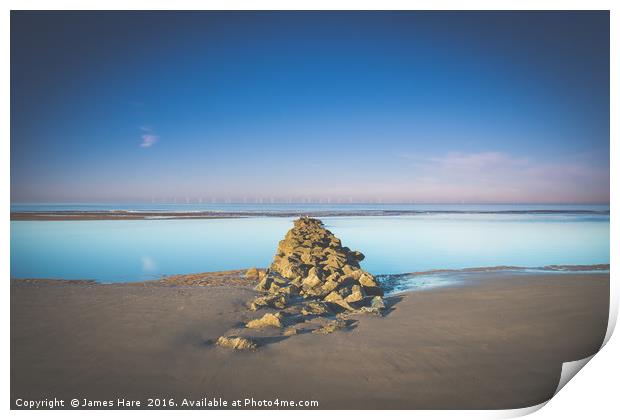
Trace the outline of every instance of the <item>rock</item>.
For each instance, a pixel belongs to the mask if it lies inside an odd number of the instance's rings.
[[[298,329],[293,327],[288,327],[283,333],[284,336],[290,336],[297,335],[299,331]]]
[[[273,275],[272,278],[272,282],[278,285],[279,286],[284,286],[288,284],[289,282],[288,280],[279,276],[275,275]]]
[[[361,313],[368,313],[381,316],[383,311],[386,307],[385,303],[382,297],[378,296],[374,296],[371,300],[369,306],[363,306],[356,312]]]
[[[350,294],[351,294],[352,290],[352,286],[356,285],[354,282],[349,279],[344,279],[339,285],[337,291],[340,295],[344,298]]]
[[[251,301],[248,304],[248,308],[253,311],[255,311],[261,308],[262,307],[269,306],[269,302],[268,297],[264,296],[260,296]]]
[[[361,268],[359,262],[364,259],[363,253],[346,248],[333,233],[326,229],[320,220],[306,217],[296,219],[293,226],[279,243],[273,260],[268,270],[249,269],[245,276],[259,279],[255,290],[265,293],[248,304],[251,311],[262,308],[287,309],[287,323],[291,325],[296,317],[306,316],[308,320],[340,314],[347,315],[365,312],[380,313],[383,300],[373,299],[384,294],[381,286],[372,275]],[[266,314],[245,324],[249,328],[284,327],[282,312]],[[331,333],[342,326],[337,323],[329,323],[321,329],[320,333]]]
[[[259,282],[255,288],[255,290],[265,292],[269,290],[272,282],[271,278],[268,276],[264,276]]]
[[[336,291],[332,292],[324,298],[324,302],[326,302],[337,305],[336,308],[344,309],[347,310],[352,311],[356,310],[343,298],[343,296]]]
[[[357,310],[357,309],[349,304],[346,300],[342,299],[342,300],[334,302],[335,305],[338,305],[339,308],[344,310],[353,312]]]
[[[260,296],[256,298],[248,304],[249,310],[255,311],[263,307],[270,307],[279,309],[283,309],[288,305],[289,301],[285,294],[275,294],[274,295]]]
[[[334,281],[330,280],[323,283],[323,285],[321,287],[321,291],[326,295],[333,291],[338,287],[338,283]]]
[[[377,286],[378,287],[364,287],[364,290],[367,295],[372,296],[383,296],[383,291],[381,287]]]
[[[347,264],[342,267],[342,272],[346,275],[348,275],[358,270]]]
[[[283,325],[281,320],[282,318],[282,314],[278,312],[274,313],[266,313],[262,318],[252,320],[246,323],[246,328],[255,329],[259,329],[267,327],[272,327],[281,328]]]
[[[315,301],[309,301],[301,310],[302,315],[322,315],[330,312],[326,305],[324,303]]]
[[[372,298],[371,303],[371,308],[375,308],[381,310],[386,308],[385,302],[384,302],[383,298],[379,296],[376,296]]]
[[[316,261],[316,257],[315,257],[309,253],[304,253],[300,255],[300,258],[302,262],[309,265],[313,265]]]
[[[289,263],[289,264],[284,267],[281,272],[284,277],[291,279],[302,275],[303,273],[298,266],[293,265]]]
[[[248,269],[245,274],[245,278],[258,280],[259,278],[259,271],[257,268],[253,267],[253,268]]]
[[[307,274],[308,277],[315,276],[321,281],[323,281],[323,274],[321,269],[316,266],[313,266],[309,268]]]
[[[313,288],[321,284],[321,279],[314,273],[311,274],[309,273],[308,277],[305,278],[302,283],[302,288],[307,289]]]
[[[341,277],[341,273],[337,272],[338,271],[332,272],[330,269],[329,273],[331,273],[325,278],[325,282],[332,282],[337,283],[339,278]]]
[[[365,297],[366,295],[363,289],[358,285],[354,285],[351,292],[345,299],[346,302],[351,303],[362,301]]]
[[[231,336],[227,337],[223,336],[219,337],[216,343],[218,346],[230,348],[237,350],[253,350],[257,348],[257,344],[250,340],[242,337]]]
[[[338,292],[334,291],[330,293],[323,299],[326,302],[332,302],[334,303],[339,301],[343,299],[341,295]]]
[[[295,286],[299,288],[301,288],[303,279],[299,276],[290,281],[290,284]]]
[[[373,276],[367,273],[362,273],[358,279],[359,283],[363,286],[370,287],[377,287],[378,285],[375,280]]]
[[[329,246],[332,248],[339,248],[341,247],[341,243],[340,239],[339,239],[335,237],[331,238]]]
[[[299,294],[300,290],[300,288],[294,284],[293,285],[292,283],[288,285],[279,289],[279,292],[283,294],[290,295],[295,295]]]
[[[331,268],[335,268],[339,269],[343,267],[345,264],[345,259],[336,255],[331,255],[322,263],[325,265]]]
[[[346,323],[344,320],[336,319],[338,320],[331,321],[326,324],[320,328],[317,329],[311,332],[321,334],[329,334],[346,327]]]
[[[269,288],[268,292],[271,294],[276,294],[280,293],[280,291],[281,287],[277,284],[272,282],[271,286]]]

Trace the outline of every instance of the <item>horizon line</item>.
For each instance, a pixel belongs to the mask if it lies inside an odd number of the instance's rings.
[[[262,201],[231,201],[223,200],[213,201],[209,200],[199,201],[195,200],[189,201],[161,201],[120,200],[116,201],[25,201],[11,202],[10,205],[40,205],[44,204],[59,205],[69,205],[73,204],[90,205],[121,204],[150,204],[190,205],[203,204],[201,205],[219,204],[242,205],[268,205],[291,204],[318,205],[328,205],[332,204],[347,205],[362,205],[366,204],[379,205],[385,204],[402,205],[610,205],[610,201],[604,202],[559,202],[547,202],[525,201],[521,202],[479,201],[460,201],[456,202],[446,201],[435,202],[429,201],[342,201],[312,201],[308,202],[302,201],[288,201],[276,200],[272,201],[268,200]]]

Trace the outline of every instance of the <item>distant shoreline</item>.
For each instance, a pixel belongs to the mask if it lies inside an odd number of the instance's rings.
[[[301,216],[320,217],[348,217],[371,216],[408,216],[438,214],[477,214],[518,215],[610,215],[610,210],[551,210],[539,209],[535,210],[469,210],[465,211],[453,210],[369,210],[347,211],[303,211],[299,212],[291,211],[144,211],[113,210],[109,211],[80,211],[76,210],[58,211],[27,211],[11,212],[10,221],[61,221],[84,220],[164,220],[242,218],[255,217],[297,217]]]

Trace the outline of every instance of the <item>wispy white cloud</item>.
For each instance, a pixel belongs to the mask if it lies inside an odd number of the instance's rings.
[[[148,148],[152,146],[157,142],[159,137],[155,134],[153,132],[152,128],[147,126],[141,126],[140,129],[143,132],[141,136],[142,141],[140,145],[141,148]]]
[[[431,157],[427,159],[429,162],[437,164],[441,166],[453,169],[460,169],[475,170],[485,168],[508,165],[513,166],[526,166],[530,161],[526,158],[519,158],[513,157],[504,153],[491,151],[493,152],[469,153],[450,153],[446,155],[437,157]]]
[[[598,163],[585,156],[554,157],[553,159],[536,159],[526,156],[519,156],[493,151],[472,153],[454,152],[437,156],[418,156],[411,154],[402,154],[398,156],[409,162],[410,169],[404,182],[394,184],[394,190],[407,188],[412,195],[422,200],[445,200],[484,201],[547,201],[603,201],[608,199],[609,187],[609,167]]]
[[[157,142],[158,138],[158,136],[151,134],[144,134],[140,137],[142,138],[142,142],[139,147],[146,148],[150,147]]]

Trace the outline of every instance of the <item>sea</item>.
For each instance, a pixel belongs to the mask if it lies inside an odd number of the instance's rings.
[[[11,278],[92,279],[103,283],[142,281],[171,275],[269,266],[278,243],[292,226],[293,214],[319,213],[330,215],[321,218],[327,228],[342,240],[342,244],[365,254],[362,268],[385,279],[395,275],[450,269],[458,270],[476,267],[515,266],[533,269],[550,266],[609,264],[610,257],[610,217],[608,205],[562,204],[349,204],[177,204],[129,203],[83,204],[17,203],[11,205],[11,212],[112,211],[161,212],[163,216],[144,220],[11,221]],[[210,219],[169,219],[166,214],[204,211],[246,213],[245,217]],[[432,279],[417,276],[420,280],[399,276],[409,289],[434,285]]]

